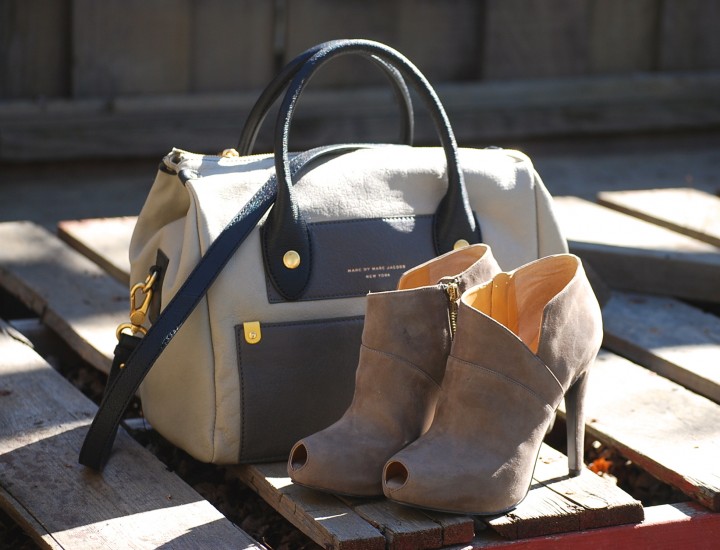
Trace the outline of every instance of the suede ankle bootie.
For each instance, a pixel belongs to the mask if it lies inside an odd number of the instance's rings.
[[[450,512],[486,515],[504,513],[519,504],[528,492],[541,443],[558,405],[565,397],[567,412],[568,460],[571,475],[579,474],[582,464],[584,428],[583,402],[589,368],[596,356],[602,340],[602,325],[600,309],[578,257],[566,254],[543,258],[508,273],[499,273],[491,281],[469,289],[460,299],[457,331],[450,355],[434,420],[427,433],[393,457],[383,469],[383,490],[388,499],[414,506]]]
[[[458,298],[465,289],[480,282],[490,280],[500,269],[487,245],[473,245],[446,254],[408,271],[401,278],[396,291],[372,293],[368,295],[364,327],[353,402],[343,416],[331,426],[298,442],[292,449],[288,464],[288,473],[295,483],[339,494],[358,496],[382,495],[382,472],[384,464],[392,455],[417,438],[429,427],[433,417],[449,353]]]

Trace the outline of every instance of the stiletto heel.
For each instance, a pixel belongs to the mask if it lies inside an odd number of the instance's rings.
[[[567,452],[569,473],[572,477],[580,475],[583,467],[585,420],[585,415],[584,400],[590,371],[586,369],[570,387],[565,395],[566,415],[567,445]]]
[[[467,290],[460,299],[456,334],[448,361],[432,426],[422,437],[393,456],[383,469],[383,488],[385,496],[396,502],[443,511],[476,515],[493,515],[507,512],[519,504],[528,493],[541,444],[557,408],[564,398],[567,405],[568,446],[569,466],[573,475],[579,474],[582,464],[584,425],[584,399],[588,381],[587,370],[595,358],[602,340],[602,321],[600,309],[578,257],[571,255],[557,255],[538,260],[508,273],[500,273],[490,281]]]

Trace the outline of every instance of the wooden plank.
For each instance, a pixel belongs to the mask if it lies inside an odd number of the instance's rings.
[[[720,74],[689,73],[530,80],[498,82],[433,83],[447,110],[459,143],[480,143],[531,137],[638,131],[714,128],[720,127]],[[15,162],[39,159],[147,157],[165,155],[172,145],[199,152],[215,152],[236,145],[242,121],[257,98],[257,92],[228,94],[164,95],[75,100],[15,101],[0,104],[0,159]],[[293,125],[292,146],[299,149],[340,141],[393,141],[397,135],[397,107],[387,84],[375,86],[363,80],[364,88],[320,90],[314,85],[304,94]],[[419,109],[416,130],[417,143],[437,144],[436,134],[427,117]],[[272,151],[272,135],[261,135],[257,151]],[[362,72],[370,76],[376,73],[363,67]]]
[[[106,0],[100,3],[90,0],[74,0],[72,4],[73,92],[74,97],[112,97],[123,94],[184,92],[188,89],[191,49],[189,0],[157,0],[151,3],[140,0]]]
[[[287,474],[285,463],[272,463],[229,467],[228,474],[235,476],[258,493],[261,497],[298,528],[324,548],[362,550],[386,549],[386,540],[382,533],[359,516],[348,506],[331,495],[292,484]]]
[[[568,476],[568,462],[566,456],[549,446],[544,444],[541,448],[533,479],[582,508],[583,512],[578,517],[580,530],[629,523],[637,523],[645,519],[642,504],[606,479],[596,475],[585,469],[579,477]]]
[[[443,543],[442,529],[440,525],[419,510],[384,500],[362,503],[354,502],[352,508],[358,515],[380,530],[386,538],[388,550],[415,549],[436,549],[441,547]]]
[[[414,62],[432,83],[475,80],[480,78],[480,68],[478,62],[482,55],[483,33],[479,32],[484,14],[483,3],[476,0],[447,0],[440,2],[433,0],[400,0],[395,3],[395,41],[393,46]]]
[[[466,543],[472,540],[475,532],[475,526],[476,522],[470,517],[425,510],[422,512],[440,526],[442,531],[442,547]]]
[[[274,9],[275,2],[258,2],[254,0],[205,0],[201,3],[191,3],[192,18],[189,59],[190,64],[189,73],[190,89],[194,92],[222,92],[254,89],[264,86],[274,75],[273,41]]]
[[[604,342],[605,347],[701,395],[720,403],[720,319],[674,299],[638,294],[616,292],[603,310]]]
[[[96,407],[38,356],[8,325],[0,322],[0,399],[3,405],[0,426],[0,505],[31,530],[36,542],[46,548],[107,548],[121,541],[126,548],[155,548],[167,543],[176,548],[222,547],[261,548],[249,536],[227,520],[212,506],[123,431],[119,433],[112,459],[101,475],[77,464],[77,453]],[[51,494],[62,499],[61,507]]]
[[[533,476],[533,484],[525,500],[514,510],[505,515],[487,521],[489,526],[506,538],[513,539],[525,538],[625,523],[637,523],[643,520],[643,509],[640,503],[606,480],[586,470],[579,477],[569,477],[567,457],[543,443],[540,451]]]
[[[58,223],[58,236],[72,247],[97,264],[110,275],[129,289],[128,254],[130,238],[138,217],[125,217],[79,220],[66,220]]]
[[[663,0],[662,5],[661,33],[658,47],[659,69],[667,71],[710,70],[720,69],[720,35],[717,31],[720,18],[720,4],[703,0]]]
[[[575,197],[556,197],[554,203],[559,222],[569,242],[570,250],[589,262],[601,277],[614,289],[638,291],[668,295],[684,298],[720,302],[720,248],[708,244],[675,232]]]
[[[0,249],[0,284],[39,316],[43,322],[60,336],[86,361],[104,372],[109,372],[116,340],[112,327],[126,321],[128,314],[128,289],[113,279],[94,263],[72,249],[41,227],[28,222],[0,222],[0,241],[3,245]]]
[[[586,0],[567,2],[560,0],[485,0],[486,17],[484,54],[482,62],[483,77],[489,80],[516,78],[534,78],[587,75],[588,57],[587,22],[589,18],[590,2]]]
[[[600,2],[593,2],[590,6],[590,12],[588,20],[589,34],[588,71],[593,74],[620,73],[627,73],[643,71],[651,71],[655,69],[657,36],[660,14],[660,0],[636,0],[629,2],[622,0],[604,0]]]
[[[695,503],[676,503],[649,507],[645,509],[646,517],[643,523],[595,529],[536,538],[520,541],[507,541],[499,540],[497,535],[489,532],[480,533],[473,541],[471,546],[456,546],[449,550],[478,550],[492,548],[511,548],[515,550],[569,550],[607,548],[649,548],[671,550],[678,548],[691,548],[701,550],[714,550],[717,546],[717,541],[720,536],[720,514],[714,513]]]
[[[682,387],[675,383],[609,352],[602,351],[593,368],[586,402],[588,435],[618,449],[620,453],[657,478],[679,489],[693,499],[714,511],[720,511],[720,466],[717,459],[720,454],[720,408],[717,404]]]
[[[362,517],[383,532],[388,540],[388,548],[435,548],[471,542],[474,535],[476,522],[472,517],[403,506],[381,497],[373,499],[364,498],[338,497]]]
[[[675,188],[629,191],[602,192],[598,193],[598,202],[603,205],[647,221],[651,222],[720,247],[720,197],[697,189],[687,187],[685,188]]]
[[[56,97],[68,95],[70,80],[70,0],[58,0],[50,2],[42,0],[26,0],[22,1],[0,1],[0,98]]]
[[[352,0],[341,2],[330,0],[294,0],[286,3],[287,25],[285,32],[285,53],[283,63],[287,62],[306,49],[323,41],[353,37],[360,37],[379,41],[392,46],[396,46],[395,17],[395,2],[387,2],[380,0]],[[344,58],[334,62],[323,68],[313,80],[312,87],[321,87],[384,84],[385,78],[380,71],[371,67],[368,62],[360,58]]]
[[[486,520],[489,526],[505,538],[512,540],[557,533],[575,531],[579,529],[579,517],[583,511],[583,508],[569,501],[561,495],[549,490],[537,490],[542,488],[542,484],[534,482],[531,489],[525,498],[516,509],[495,519]]]
[[[431,0],[401,0],[397,2],[384,2],[377,0],[335,2],[331,0],[295,0],[287,3],[289,25],[286,31],[285,60],[319,42],[333,38],[362,37],[381,41],[397,49],[413,61],[432,82],[475,79],[478,75],[477,60],[481,52],[481,36],[477,31],[482,14],[483,4],[473,0],[447,0],[441,3]],[[346,58],[322,71],[318,79],[318,86],[344,86],[356,84],[384,83],[384,77],[375,69],[368,70],[369,65]],[[344,22],[341,27],[336,26],[338,21]]]

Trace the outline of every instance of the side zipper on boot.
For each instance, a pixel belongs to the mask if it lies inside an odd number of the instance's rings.
[[[451,281],[450,283],[446,283],[441,285],[448,297],[449,303],[450,338],[453,339],[455,335],[457,327],[458,304],[460,296],[459,287],[457,281]]]

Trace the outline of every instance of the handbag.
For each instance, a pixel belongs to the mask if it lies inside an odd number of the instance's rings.
[[[295,441],[338,420],[352,399],[366,294],[394,289],[402,272],[461,245],[487,242],[505,271],[543,256],[567,251],[548,193],[527,156],[514,150],[458,148],[444,109],[430,84],[411,62],[388,46],[368,40],[339,40],[318,45],[297,57],[269,84],[248,117],[237,152],[212,157],[175,149],[164,158],[134,230],[130,247],[132,320],[118,329],[119,342],[103,401],[84,441],[79,462],[100,470],[109,456],[122,414],[138,389],[146,419],[165,438],[201,461],[221,464],[284,460]],[[347,54],[367,56],[388,75],[401,106],[402,144],[340,144],[290,155],[288,138],[295,108],[310,78],[330,60]],[[408,84],[429,111],[442,147],[412,147],[412,106]],[[270,105],[289,81],[276,121],[273,154],[251,155],[252,144]]]

